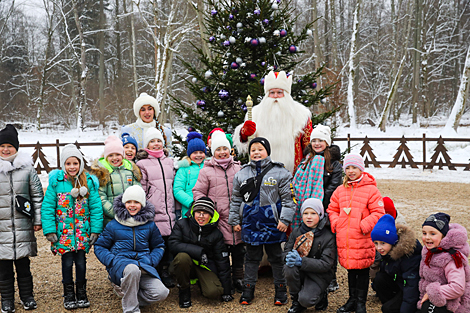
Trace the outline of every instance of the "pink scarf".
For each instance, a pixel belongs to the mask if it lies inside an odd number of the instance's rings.
[[[214,156],[214,159],[222,168],[226,170],[228,166],[232,160],[233,159],[231,155],[229,158],[223,159],[216,159]]]
[[[147,151],[149,155],[150,155],[156,158],[161,158],[163,156],[164,152],[163,150],[155,150],[157,151],[153,150],[145,149],[145,151]]]

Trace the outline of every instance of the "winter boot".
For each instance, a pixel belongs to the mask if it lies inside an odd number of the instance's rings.
[[[33,310],[37,308],[37,304],[34,298],[33,293],[33,280],[32,276],[28,276],[30,277],[19,278],[18,276],[17,280],[19,291],[21,301],[25,310]]]
[[[366,307],[366,303],[367,299],[368,290],[357,290],[357,302],[356,313],[367,313]]]
[[[242,294],[244,286],[243,282],[244,274],[243,268],[233,268],[232,271],[232,286],[235,291]]]
[[[285,284],[277,284],[279,285],[275,285],[275,289],[274,304],[279,306],[281,305],[285,305],[288,301],[287,293],[287,289]]]
[[[191,307],[192,303],[191,302],[191,291],[189,286],[188,288],[184,289],[179,288],[179,304],[180,308],[187,308]]]
[[[166,287],[170,289],[171,288],[175,287],[176,284],[175,281],[169,272],[168,267],[163,267],[160,274],[161,280],[165,286]]]
[[[328,292],[326,289],[325,291],[322,298],[321,299],[315,306],[315,310],[318,311],[325,311],[327,309],[328,305]]]
[[[247,305],[251,304],[254,298],[255,285],[249,284],[245,284],[243,290],[242,294],[239,301],[241,305]]]
[[[87,297],[86,286],[86,280],[82,282],[76,282],[76,294],[77,306],[80,308],[86,308],[90,306],[90,303]]]
[[[64,291],[64,301],[63,299],[64,308],[68,310],[76,309],[78,307],[75,295],[74,287],[74,283],[70,283],[63,283]]]
[[[15,312],[14,293],[15,292],[14,285],[14,278],[11,278],[11,279],[0,281],[1,304],[1,312],[4,313],[11,313]]]
[[[298,294],[294,295],[291,295],[292,304],[288,311],[288,313],[301,313],[308,309],[304,307],[299,303],[298,298]]]
[[[328,287],[327,288],[328,292],[333,292],[339,289],[339,286],[335,277],[330,283]]]
[[[349,298],[347,302],[337,310],[337,313],[345,313],[354,312],[356,311],[357,297],[356,299],[357,295],[356,292],[357,292],[356,288],[350,286],[349,289]]]

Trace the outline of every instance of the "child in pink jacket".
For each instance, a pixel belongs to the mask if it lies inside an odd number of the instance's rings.
[[[211,198],[216,205],[216,209],[220,216],[218,226],[224,237],[225,243],[232,258],[232,266],[231,264],[233,286],[238,292],[242,292],[243,288],[243,279],[244,275],[243,266],[244,262],[245,248],[241,238],[240,232],[234,232],[231,225],[228,224],[230,208],[230,203],[233,187],[233,181],[235,174],[241,169],[240,162],[234,161],[230,153],[231,146],[224,132],[217,130],[212,133],[211,140],[211,150],[213,158],[205,161],[204,166],[199,172],[199,176],[193,191],[194,201],[204,196]]]
[[[419,285],[420,293],[420,299],[418,303],[418,307],[422,312],[431,313],[446,313],[450,312],[461,313],[466,313],[470,312],[470,267],[468,263],[468,256],[470,252],[470,248],[467,240],[467,230],[462,226],[456,223],[450,224],[450,215],[443,213],[436,213],[429,216],[422,225],[422,239],[423,243],[422,256],[420,267],[420,281]]]

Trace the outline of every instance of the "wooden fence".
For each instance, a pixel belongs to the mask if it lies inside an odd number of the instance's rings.
[[[346,141],[349,150],[355,142],[362,142],[360,153],[364,158],[366,168],[372,165],[377,168],[381,168],[381,165],[388,165],[388,167],[393,168],[400,164],[402,168],[409,166],[416,169],[420,164],[423,169],[432,169],[437,166],[440,170],[446,167],[450,170],[455,170],[459,167],[464,167],[464,171],[470,171],[470,163],[452,163],[451,159],[445,146],[445,142],[467,142],[470,146],[470,138],[442,138],[442,135],[438,138],[428,138],[424,133],[422,137],[415,138],[395,137],[382,138],[352,137],[348,134],[346,138],[334,138],[334,142],[339,142]],[[55,143],[40,143],[39,141],[35,144],[21,144],[20,147],[24,147],[35,148],[32,156],[37,172],[45,171],[47,172],[60,167],[60,148],[71,143],[61,143],[57,138]],[[397,141],[397,151],[394,156],[391,156],[392,160],[377,160],[370,143],[374,142],[383,142],[386,141]],[[414,161],[413,153],[417,156],[415,152],[410,150],[406,144],[408,142],[422,142],[422,162]],[[55,166],[48,162],[42,148],[45,147],[55,147],[57,159]],[[104,146],[104,142],[92,142],[78,143],[77,140],[74,144],[80,149],[85,146]],[[437,145],[430,159],[428,161],[426,151],[427,143],[437,144]],[[85,168],[89,169],[90,164],[86,161]],[[178,142],[173,142],[173,144],[178,144]]]

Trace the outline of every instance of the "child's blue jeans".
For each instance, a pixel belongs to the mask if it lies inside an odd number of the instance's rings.
[[[76,276],[76,282],[84,282],[86,278],[86,254],[84,250],[68,252],[62,255],[62,271],[63,283],[65,284],[74,283],[73,276],[73,265],[75,262]]]

